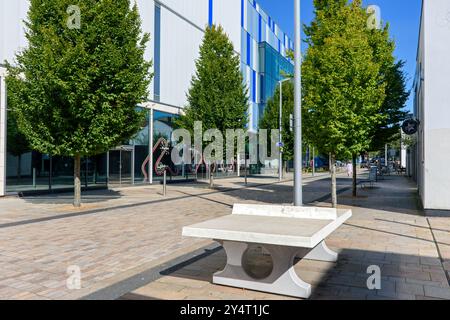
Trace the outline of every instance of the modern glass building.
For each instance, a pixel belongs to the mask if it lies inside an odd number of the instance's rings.
[[[272,18],[253,0],[136,0],[141,15],[143,31],[150,33],[151,39],[146,52],[146,59],[152,60],[154,77],[150,89],[150,100],[142,103],[141,108],[147,109],[148,119],[145,127],[131,140],[104,154],[82,160],[84,187],[123,186],[156,182],[160,177],[159,164],[169,165],[171,179],[183,179],[197,175],[201,175],[203,171],[195,173],[195,169],[185,166],[177,168],[170,163],[170,157],[161,153],[161,137],[170,141],[174,119],[181,114],[186,102],[186,96],[195,67],[205,28],[211,24],[222,25],[233,43],[236,52],[240,55],[242,73],[249,90],[249,131],[255,131],[267,101],[274,93],[277,83],[285,74],[293,74],[293,64],[287,57],[287,51],[293,49],[293,43]],[[46,155],[30,150],[18,155],[7,143],[7,110],[6,99],[7,89],[4,83],[4,68],[0,67],[0,194],[42,190],[53,191],[73,188],[73,159]],[[29,5],[29,0],[0,0],[0,61],[13,61],[15,52],[27,46],[23,22],[26,18]],[[222,168],[218,172],[224,175],[233,174],[234,168]]]

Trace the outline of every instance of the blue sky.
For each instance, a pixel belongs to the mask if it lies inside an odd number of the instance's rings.
[[[364,5],[374,4],[379,6],[381,10],[382,21],[390,23],[391,38],[395,39],[396,45],[396,49],[395,54],[397,59],[401,59],[407,62],[405,69],[408,75],[408,90],[411,89],[416,66],[416,57],[421,11],[421,0],[364,0]],[[295,0],[257,0],[262,7],[281,27],[292,39],[294,35],[293,6]],[[301,15],[302,23],[308,24],[314,18],[314,13],[313,0],[301,0]],[[412,95],[408,104],[408,109],[412,110],[413,100],[412,102]]]

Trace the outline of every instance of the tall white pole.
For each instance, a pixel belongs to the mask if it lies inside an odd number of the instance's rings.
[[[148,170],[149,178],[148,180],[149,184],[153,184],[153,170],[154,166],[153,162],[154,162],[153,156],[153,152],[154,144],[153,146],[154,134],[154,112],[153,108],[150,109],[149,122],[149,158],[150,156],[149,163],[149,168]]]
[[[388,167],[388,144],[386,144],[385,147],[385,166]]]
[[[294,153],[294,206],[303,206],[302,187],[302,132],[301,109],[301,39],[300,0],[295,0],[294,12],[295,20],[295,82],[294,117],[295,136]]]
[[[279,158],[279,180],[281,183],[282,179],[282,173],[283,175],[282,169],[283,171],[282,160],[282,93],[283,95],[282,88],[282,81],[279,82],[280,88],[280,93],[279,112]]]
[[[314,178],[315,175],[315,147],[313,147],[312,150],[312,174]]]
[[[6,143],[7,135],[7,100],[6,96],[7,92],[6,90],[5,73],[0,67],[0,197],[6,195],[6,165],[7,141]]]

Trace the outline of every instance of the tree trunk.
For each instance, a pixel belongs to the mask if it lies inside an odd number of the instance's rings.
[[[210,168],[209,185],[210,189],[213,189],[214,187],[214,183],[213,168],[212,163],[209,168]],[[214,170],[215,168],[215,163],[214,165]]]
[[[21,179],[21,158],[22,156],[20,155],[16,158],[18,158],[17,173],[17,177],[20,182]]]
[[[80,155],[76,155],[74,159],[74,207],[81,207],[81,180],[80,175],[81,159]]]
[[[331,179],[332,181],[332,206],[333,208],[337,208],[337,189],[336,170],[336,164],[335,155],[331,155],[330,158]]]
[[[357,158],[356,155],[353,155],[352,159],[353,173],[353,197],[357,197],[357,167],[356,162]]]

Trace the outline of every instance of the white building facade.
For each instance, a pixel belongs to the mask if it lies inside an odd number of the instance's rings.
[[[293,65],[286,57],[288,50],[293,50],[293,43],[268,14],[253,0],[136,0],[141,17],[143,30],[152,36],[145,55],[147,60],[152,60],[154,77],[150,87],[150,99],[141,105],[149,110],[148,126],[138,134],[138,139],[94,159],[86,159],[85,164],[86,187],[102,183],[111,184],[133,184],[141,182],[152,182],[155,175],[155,163],[159,155],[154,154],[154,142],[159,136],[168,137],[171,132],[171,125],[173,118],[180,114],[187,101],[186,97],[195,68],[195,64],[206,26],[213,24],[222,25],[233,44],[236,52],[241,58],[241,68],[245,82],[249,90],[249,131],[257,130],[258,123],[266,102],[272,95],[283,73],[293,73]],[[4,84],[4,76],[0,73],[2,86],[1,97],[3,112],[1,117],[2,129],[0,133],[0,195],[10,192],[70,187],[71,179],[72,160],[52,157],[31,152],[22,155],[19,164],[17,157],[8,154],[6,144],[6,98],[7,90]],[[27,46],[23,22],[26,18],[30,0],[0,0],[0,64],[7,60],[13,63],[15,53]]]
[[[430,210],[450,210],[450,83],[449,79],[450,73],[450,0],[423,0],[420,34],[417,58],[417,66],[415,86],[415,101],[414,112],[415,116],[420,122],[420,127],[417,136],[417,143],[412,149],[410,161],[413,173],[416,178],[423,207]]]

